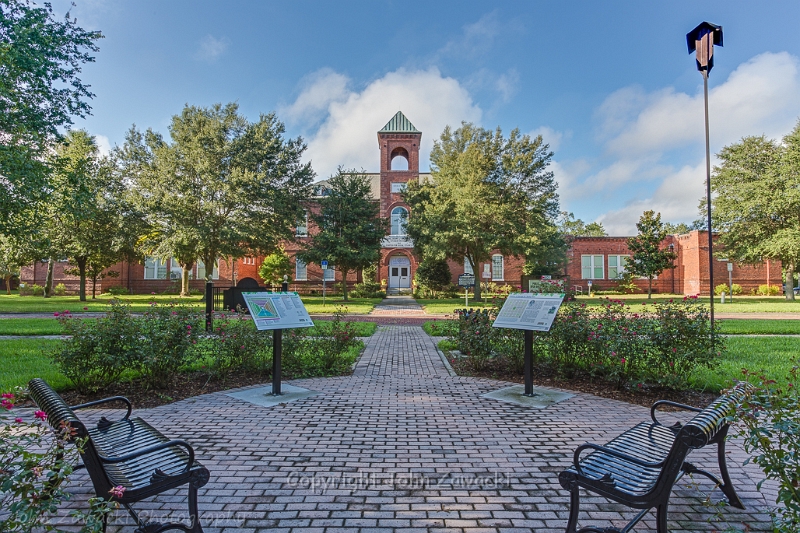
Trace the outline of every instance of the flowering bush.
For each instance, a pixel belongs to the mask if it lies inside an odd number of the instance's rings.
[[[139,371],[148,386],[163,389],[168,387],[180,369],[194,360],[197,354],[196,345],[202,322],[199,316],[186,306],[173,304],[163,305],[152,303],[142,317],[133,321],[138,339],[135,366]]]
[[[57,528],[49,522],[63,502],[69,499],[70,494],[62,489],[62,485],[73,471],[78,460],[83,440],[74,438],[74,431],[68,424],[52,430],[45,422],[47,414],[36,410],[33,421],[15,417],[13,422],[0,425],[0,531],[5,533],[28,532],[33,530],[53,531]],[[90,511],[86,513],[72,512],[75,524],[81,524],[80,533],[100,533],[103,529],[103,517],[115,508],[116,504],[94,497],[90,502]],[[25,392],[20,390],[15,393],[2,393],[2,411],[10,411],[18,401],[24,400]]]
[[[110,310],[105,317],[92,320],[74,319],[69,311],[54,313],[59,319],[68,338],[64,340],[52,357],[61,372],[73,382],[78,390],[85,393],[98,390],[116,381],[123,371],[133,367],[139,356],[140,333],[139,328],[127,305],[112,300]]]
[[[283,356],[282,367],[287,374],[299,377],[326,376],[340,374],[347,372],[355,360],[358,354],[353,348],[361,343],[357,340],[354,324],[343,320],[347,310],[338,307],[330,324],[317,328],[320,336],[314,337],[309,336],[305,329],[293,329],[283,336]]]
[[[781,387],[773,380],[759,373],[744,371],[746,375],[756,388],[739,407],[736,419],[739,423],[739,436],[744,438],[745,449],[751,456],[746,460],[755,462],[765,473],[766,478],[778,482],[777,506],[772,513],[776,531],[783,533],[800,531],[800,394],[797,387],[798,367],[795,366],[789,373],[786,386]],[[757,487],[759,491],[763,480]]]
[[[234,370],[243,369],[253,372],[265,374],[271,372],[272,356],[272,336],[269,332],[263,331],[259,332],[246,314],[242,312],[227,314],[223,314],[221,318],[215,321],[214,336],[207,338],[205,345],[211,364],[211,372],[223,378],[229,375]]]
[[[497,307],[487,309],[464,309],[456,310],[458,321],[458,332],[455,338],[459,351],[470,357],[476,368],[484,368],[495,351],[496,337],[496,329],[491,326],[497,314]]]

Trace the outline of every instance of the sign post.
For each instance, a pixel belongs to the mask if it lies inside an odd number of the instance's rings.
[[[273,367],[272,394],[276,396],[281,395],[282,330],[291,328],[312,327],[313,323],[298,294],[285,292],[276,293],[254,292],[243,292],[242,296],[254,321],[257,330],[273,330]]]
[[[323,306],[325,306],[326,290],[326,273],[328,266],[328,261],[326,260],[322,260],[321,262],[321,266],[323,273]]]
[[[465,273],[458,276],[458,285],[465,288],[465,308],[468,307],[468,290],[474,286],[476,281],[474,274],[469,274]]]
[[[494,322],[493,327],[520,329],[524,331],[524,396],[533,396],[533,331],[549,331],[565,296],[563,293],[549,294],[512,293],[507,299]]]

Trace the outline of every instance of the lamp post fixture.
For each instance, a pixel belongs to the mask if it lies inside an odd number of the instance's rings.
[[[711,207],[711,182],[709,127],[708,98],[708,76],[714,64],[713,57],[714,45],[723,46],[723,38],[722,27],[707,22],[703,22],[686,35],[687,45],[689,53],[695,52],[697,68],[702,73],[704,84],[705,121],[706,163],[707,223],[709,261],[709,277],[710,323],[713,336],[714,316],[713,245]]]

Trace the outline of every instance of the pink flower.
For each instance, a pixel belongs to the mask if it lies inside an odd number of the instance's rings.
[[[54,315],[56,317],[60,316],[60,313],[58,312],[54,312],[53,316]]]
[[[16,419],[15,417],[15,422],[18,423],[23,423],[23,419],[18,417]]]
[[[0,397],[7,399],[13,400],[14,398],[14,394],[12,393],[3,393]]]
[[[241,349],[245,349],[245,346],[243,345],[242,344]]]
[[[624,358],[621,359],[621,364],[625,364],[626,363],[626,359]]]
[[[83,310],[86,311],[88,310],[88,307],[83,307]]]
[[[44,412],[40,410],[36,410],[34,414],[34,417],[43,421],[47,419],[47,414]]]
[[[0,406],[8,410],[11,410],[14,406],[14,404],[10,401],[6,399],[4,399],[0,402]]]
[[[122,498],[126,489],[122,486],[116,486],[109,490],[109,492],[113,497],[118,498]]]
[[[191,330],[191,328],[192,330],[191,325],[187,325],[187,330]]]

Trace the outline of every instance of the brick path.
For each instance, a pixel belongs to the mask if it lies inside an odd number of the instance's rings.
[[[538,411],[480,397],[485,393],[509,385],[495,380],[449,376],[433,344],[418,327],[382,326],[370,340],[352,376],[298,380],[291,384],[320,392],[312,397],[270,408],[259,407],[217,392],[138,413],[173,438],[184,438],[195,446],[199,458],[211,471],[211,482],[199,492],[205,532],[334,533],[522,533],[564,530],[569,496],[558,484],[557,475],[570,461],[575,447],[587,440],[602,442],[649,416],[648,409],[580,393],[568,400]],[[726,522],[751,531],[770,531],[763,495],[754,489],[759,472],[734,467],[732,477],[749,510],[723,509],[721,522],[702,502],[702,493],[682,483],[672,494],[669,531],[710,531],[726,529]],[[630,512],[601,498],[584,498],[582,524],[619,525]],[[159,496],[143,507],[158,515],[186,512],[185,492]],[[78,473],[70,488],[77,495],[71,505],[84,508],[90,490],[84,473]],[[109,531],[134,531],[119,512]],[[714,455],[706,452],[693,454],[695,464],[714,466]],[[731,464],[741,463],[745,454],[737,445],[729,446]],[[648,517],[635,531],[654,531],[654,518]],[[706,493],[713,488],[705,478],[696,479]]]

